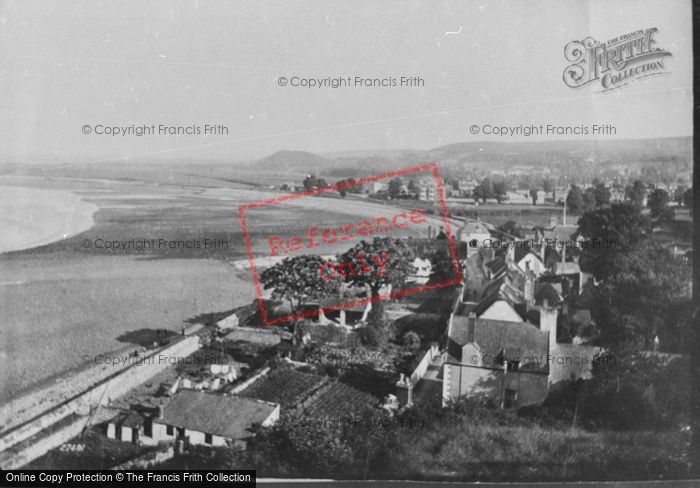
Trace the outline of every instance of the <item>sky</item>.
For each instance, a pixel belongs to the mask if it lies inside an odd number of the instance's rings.
[[[0,162],[38,162],[79,163],[102,161],[196,160],[251,161],[281,150],[301,150],[321,153],[370,149],[427,149],[456,142],[550,140],[552,136],[508,137],[469,133],[472,125],[554,124],[561,127],[608,123],[616,127],[615,135],[598,137],[626,139],[692,135],[692,47],[691,2],[675,0],[414,1],[376,0],[95,1],[0,1]],[[573,89],[563,83],[565,44],[591,36],[600,41],[649,27],[657,27],[656,44],[672,53],[665,61],[668,73],[639,80],[617,90],[600,94],[591,86]],[[425,82],[423,87],[372,87],[316,88],[280,86],[279,77],[294,78],[356,77],[375,78],[418,76]],[[95,133],[98,127],[155,125],[187,127],[222,124],[229,134],[111,136]]]

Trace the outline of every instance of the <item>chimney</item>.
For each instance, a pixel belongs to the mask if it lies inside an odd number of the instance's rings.
[[[515,247],[515,243],[506,241],[507,246],[508,244],[507,253],[507,257],[510,261],[514,262],[515,260],[515,255],[514,251]]]
[[[470,312],[468,316],[468,330],[467,341],[471,343],[475,342],[474,341],[477,316],[474,312]]]
[[[558,312],[555,307],[550,307],[547,298],[543,298],[543,303],[540,312],[540,330],[549,333],[549,352],[551,353],[554,349],[557,343],[557,328]]]
[[[543,238],[540,242],[540,257],[543,264],[545,263],[546,251],[546,244],[544,239]]]
[[[561,262],[562,264],[565,263],[566,259],[566,248],[568,244],[565,241],[561,247]]]
[[[532,306],[534,302],[534,287],[534,272],[528,269],[525,280],[523,292],[526,308],[528,311]]]

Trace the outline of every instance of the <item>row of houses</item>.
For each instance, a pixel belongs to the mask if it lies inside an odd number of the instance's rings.
[[[467,271],[449,317],[445,343],[441,345],[441,354],[431,354],[428,362],[442,371],[437,378],[442,384],[443,406],[464,396],[486,396],[504,408],[519,407],[543,402],[552,385],[563,381],[590,377],[594,358],[599,351],[596,347],[586,344],[586,332],[592,325],[589,309],[571,309],[569,297],[580,294],[591,276],[581,271],[575,257],[566,255],[565,247],[557,247],[556,242],[576,242],[576,227],[560,224],[534,231],[531,240],[517,242],[499,233],[490,224],[476,220],[467,222],[457,232],[463,267]],[[411,375],[411,382],[406,376],[397,383],[399,390],[409,390],[408,394],[398,395],[410,402],[412,398],[411,389],[420,387],[421,375]],[[504,245],[498,249],[482,243],[499,241]]]

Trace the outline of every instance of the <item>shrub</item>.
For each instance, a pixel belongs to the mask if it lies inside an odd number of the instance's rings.
[[[410,332],[405,333],[403,337],[403,346],[411,350],[415,350],[419,348],[421,344],[421,340],[417,333],[413,331],[408,331]]]
[[[382,347],[386,345],[392,337],[388,327],[383,327],[367,326],[369,327],[364,327],[358,330],[358,335],[362,344],[371,347]]]

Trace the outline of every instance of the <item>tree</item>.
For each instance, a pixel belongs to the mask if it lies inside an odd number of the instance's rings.
[[[679,205],[683,205],[683,198],[684,194],[687,189],[687,187],[683,186],[679,186],[675,188],[673,195],[673,201],[677,203]]]
[[[481,182],[473,191],[473,197],[477,200],[481,199],[485,203],[488,198],[494,198],[494,190],[492,181],[488,178],[484,178]]]
[[[643,205],[643,202],[646,195],[646,187],[644,183],[640,180],[635,180],[632,185],[628,185],[625,189],[625,195],[628,200],[634,205],[640,207]]]
[[[499,204],[505,199],[507,191],[507,184],[503,179],[498,181],[494,182],[492,187],[493,191],[493,195],[497,200]]]
[[[339,282],[333,279],[323,278],[321,273],[323,265],[328,261],[317,255],[302,255],[286,258],[271,267],[264,270],[261,275],[261,280],[264,289],[272,289],[272,299],[277,300],[286,300],[289,304],[293,314],[298,313],[306,301],[323,298],[337,292],[339,287]]]
[[[361,193],[362,189],[361,190],[361,185],[357,185],[355,179],[351,178],[344,179],[340,180],[335,184],[341,188],[338,190],[342,197],[349,193]]]
[[[683,197],[683,205],[688,207],[692,207],[693,205],[693,188],[691,187],[684,192]]]
[[[409,191],[418,191],[419,189],[414,179],[410,179],[407,187]]]
[[[315,175],[310,174],[310,175],[305,176],[307,177],[303,180],[303,185],[306,190],[312,190],[320,187],[322,185],[320,185],[318,180]]]
[[[552,193],[555,191],[555,187],[554,183],[551,179],[547,178],[545,178],[543,184],[543,189],[545,193]]]
[[[454,279],[458,276],[455,270],[455,265],[449,246],[441,246],[433,252],[429,259],[431,263],[431,280],[438,282],[442,282]]]
[[[538,197],[538,190],[534,188],[532,188],[531,190],[530,188],[529,194],[532,200],[533,205],[536,205]]]
[[[596,207],[596,196],[595,191],[593,187],[588,187],[583,195],[583,211],[588,212],[593,211]]]
[[[611,194],[610,190],[602,182],[594,183],[594,189],[595,207],[599,208],[607,206],[610,204]]]
[[[407,331],[403,336],[403,346],[407,349],[414,351],[420,348],[421,342],[420,336],[416,332],[412,331]]]
[[[388,193],[390,197],[395,199],[400,197],[403,185],[402,181],[399,177],[390,180],[388,187]]]
[[[654,218],[662,218],[666,216],[666,211],[669,201],[669,195],[667,191],[662,189],[656,189],[651,192],[648,198],[648,202],[647,206],[651,209],[651,216]]]
[[[603,280],[618,273],[621,262],[621,257],[651,238],[651,224],[648,218],[642,215],[640,209],[628,202],[624,202],[587,212],[579,220],[579,233],[586,241],[581,254],[581,264],[589,267],[597,280]]]
[[[580,188],[575,185],[572,185],[568,193],[566,200],[566,205],[572,214],[578,214],[583,211],[584,205],[584,198],[583,193]]]
[[[512,220],[509,220],[503,224],[498,227],[500,231],[515,237],[521,238],[525,238],[525,233],[523,229],[519,224]]]
[[[370,315],[367,321],[374,326],[382,326],[384,322],[383,302],[380,298],[380,291],[382,287],[389,285],[393,287],[402,286],[413,269],[414,254],[412,250],[404,240],[376,237],[370,242],[363,240],[340,256],[338,260],[339,266],[347,270],[343,277],[346,282],[354,286],[361,286],[369,288],[372,304]]]

